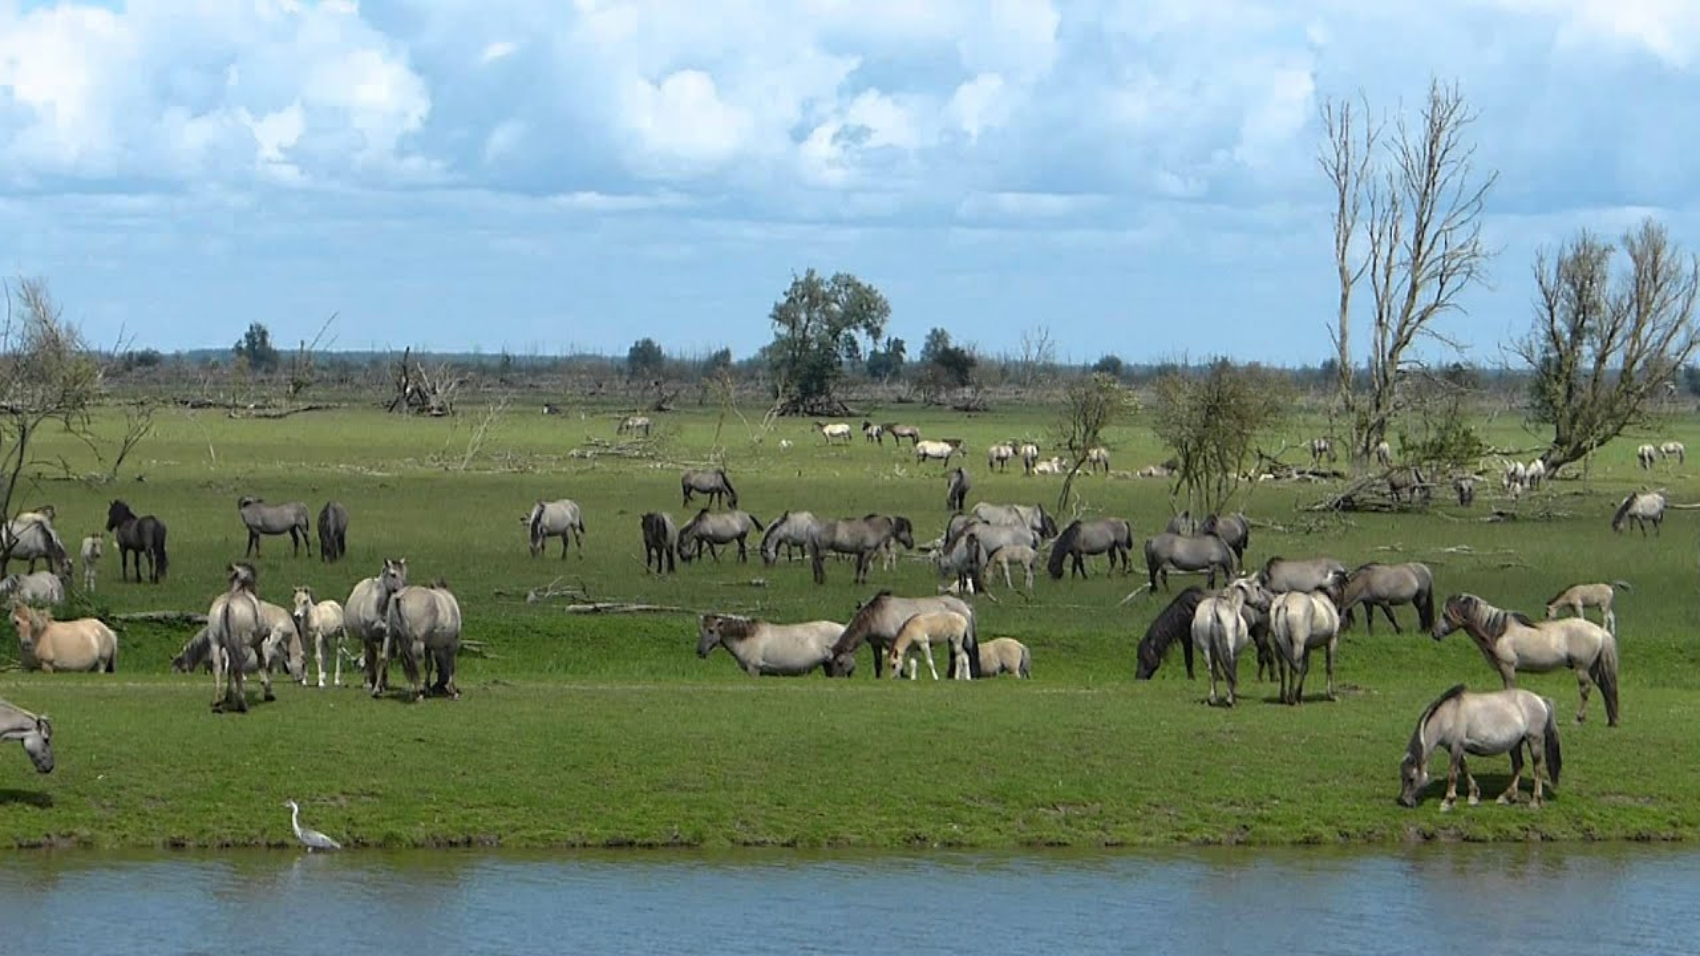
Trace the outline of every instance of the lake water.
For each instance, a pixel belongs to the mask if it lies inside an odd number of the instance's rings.
[[[621,853],[361,852],[310,856],[293,852],[114,854],[21,852],[0,861],[0,951],[41,956],[100,953],[290,954],[441,953],[971,953],[977,956],[1057,952],[1433,954],[1466,944],[1472,952],[1688,953],[1700,935],[1700,850],[1660,846],[1444,845],[1369,851],[1321,849],[1219,849],[1166,852],[878,855]]]

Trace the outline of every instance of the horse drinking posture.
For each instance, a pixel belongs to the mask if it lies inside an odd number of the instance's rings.
[[[1431,636],[1438,641],[1457,628],[1466,629],[1488,662],[1501,675],[1505,688],[1515,687],[1517,672],[1544,673],[1564,666],[1575,670],[1581,700],[1575,720],[1584,722],[1591,689],[1597,683],[1606,704],[1608,726],[1617,726],[1619,717],[1618,673],[1619,659],[1615,637],[1603,627],[1580,617],[1535,622],[1519,612],[1498,609],[1473,594],[1459,593],[1448,598]]]
[[[834,645],[844,632],[844,626],[836,622],[823,620],[787,625],[739,616],[708,613],[699,616],[699,637],[697,652],[698,659],[705,659],[716,646],[724,647],[748,675],[799,676],[820,668],[824,675]]]
[[[385,558],[378,576],[365,578],[356,583],[344,605],[344,627],[346,635],[362,642],[365,676],[363,685],[366,690],[381,693],[387,689],[387,657],[380,658],[387,628],[388,606],[394,594],[407,586],[407,560]]]
[[[1667,505],[1666,497],[1661,491],[1632,493],[1625,498],[1614,514],[1611,524],[1613,532],[1621,532],[1627,520],[1634,520],[1645,538],[1647,522],[1652,524],[1656,534],[1660,533],[1663,518]]]
[[[760,550],[764,564],[772,565],[778,560],[780,547],[785,547],[787,558],[795,558],[798,552],[806,554],[810,534],[818,523],[818,519],[809,511],[787,511],[769,524],[762,539]]]
[[[317,686],[323,689],[326,685],[325,659],[330,639],[335,637],[334,686],[342,686],[341,676],[343,649],[347,637],[342,605],[334,600],[317,601],[310,587],[296,586],[293,593],[293,620],[301,636],[313,645],[317,669]]]
[[[642,515],[640,522],[645,551],[646,570],[652,566],[655,574],[671,573],[676,570],[675,558],[678,538],[677,527],[672,517],[665,513],[649,512]]]
[[[688,506],[695,494],[707,495],[710,508],[718,502],[735,510],[738,506],[738,495],[723,467],[711,469],[688,469],[681,474],[682,506]]]
[[[689,561],[699,557],[705,542],[712,557],[718,562],[718,546],[736,541],[738,546],[738,559],[741,563],[747,560],[747,536],[753,531],[763,531],[763,525],[754,517],[743,511],[735,510],[713,513],[704,508],[680,529],[678,539],[678,553],[681,560]]]
[[[912,550],[914,543],[911,523],[906,517],[870,514],[860,518],[847,518],[819,522],[813,530],[808,545],[814,581],[818,584],[825,584],[825,555],[830,552],[854,555],[856,562],[854,581],[858,584],[865,584],[873,556],[894,542]]]
[[[346,554],[346,532],[349,521],[348,511],[340,502],[328,501],[323,507],[318,517],[318,529],[321,561],[334,563]]]
[[[1308,672],[1310,653],[1316,647],[1324,648],[1327,684],[1326,697],[1331,701],[1336,699],[1334,675],[1340,621],[1337,605],[1339,591],[1336,586],[1328,589],[1305,592],[1291,591],[1279,594],[1273,599],[1270,609],[1270,634],[1281,682],[1280,698],[1283,703],[1298,705],[1303,702],[1303,685]]]
[[[1227,685],[1226,706],[1234,707],[1237,688],[1237,658],[1250,641],[1249,626],[1242,613],[1247,604],[1269,606],[1270,595],[1258,585],[1255,576],[1244,576],[1229,583],[1220,594],[1203,598],[1196,606],[1191,624],[1192,642],[1197,652],[1202,655],[1209,674],[1210,689],[1207,703],[1213,706],[1218,702],[1217,681],[1220,676]]]
[[[14,603],[10,611],[19,639],[21,665],[27,670],[56,671],[90,671],[113,673],[116,667],[117,637],[109,627],[95,617],[56,622],[48,611]]]
[[[966,618],[969,626],[963,642],[971,677],[980,678],[975,616],[972,606],[952,595],[912,598],[895,597],[889,591],[883,591],[861,605],[832,649],[832,657],[827,666],[828,676],[849,677],[855,670],[855,652],[865,642],[873,646],[876,678],[882,675],[889,647],[908,620],[916,615],[942,611],[952,611]],[[953,657],[951,677],[955,677],[954,668],[957,662]]]
[[[561,558],[566,558],[569,548],[569,539],[578,546],[580,558],[583,558],[582,536],[585,531],[585,525],[579,504],[570,499],[558,499],[551,502],[539,499],[522,520],[528,530],[529,551],[533,558],[542,554],[546,540],[550,537],[560,537],[562,547]]]
[[[260,536],[289,534],[293,548],[292,553],[298,557],[302,544],[306,545],[311,556],[312,544],[309,534],[309,515],[305,503],[295,502],[272,505],[257,497],[245,496],[239,499],[239,514],[248,531],[248,542],[245,556],[260,554]]]
[[[966,616],[953,611],[937,611],[915,614],[901,627],[889,650],[887,662],[892,679],[903,677],[905,659],[911,659],[911,677],[914,669],[911,655],[917,651],[924,657],[934,680],[939,679],[931,648],[932,643],[943,641],[950,644],[952,664],[947,669],[955,679],[966,680],[971,679],[966,646],[970,625]]]
[[[1392,565],[1370,562],[1354,570],[1347,579],[1342,595],[1340,608],[1343,615],[1343,627],[1350,628],[1354,623],[1354,607],[1361,603],[1366,607],[1366,623],[1369,633],[1373,634],[1374,612],[1378,607],[1396,632],[1401,634],[1401,628],[1391,609],[1395,605],[1412,604],[1418,611],[1420,628],[1425,631],[1433,628],[1435,619],[1432,572],[1426,564],[1413,562]]]
[[[38,772],[43,774],[50,773],[54,768],[55,763],[51,745],[52,730],[50,721],[46,714],[37,715],[5,701],[0,701],[0,740],[18,740]]]
[[[445,695],[458,700],[460,693],[454,680],[462,627],[461,609],[455,596],[440,582],[429,586],[406,586],[393,595],[388,605],[382,656],[387,662],[392,648],[399,649],[404,671],[411,686],[411,699],[416,701],[425,698],[427,692],[421,676],[421,664],[425,664],[425,677],[429,676],[430,665],[435,665],[436,681],[429,689],[429,693]],[[379,696],[382,691],[374,690],[373,697]]]
[[[1213,534],[1191,535],[1163,532],[1145,541],[1144,550],[1151,589],[1156,590],[1160,577],[1163,587],[1167,591],[1169,568],[1181,571],[1203,571],[1207,573],[1207,586],[1214,589],[1218,570],[1226,577],[1234,574],[1237,568],[1236,556],[1229,544]]]
[[[1546,618],[1550,620],[1559,618],[1561,609],[1569,607],[1576,617],[1585,617],[1584,608],[1592,606],[1600,608],[1602,615],[1601,625],[1615,636],[1616,630],[1616,619],[1612,607],[1615,595],[1614,587],[1631,591],[1631,587],[1627,582],[1619,580],[1609,583],[1574,584],[1562,591],[1546,603]]]
[[[961,511],[965,506],[965,500],[970,490],[972,485],[970,476],[966,469],[961,467],[957,467],[950,470],[947,474],[947,492],[946,507],[948,511]]]
[[[1065,562],[1072,558],[1071,578],[1075,573],[1083,578],[1088,577],[1084,557],[1088,555],[1109,554],[1109,572],[1113,573],[1119,560],[1124,573],[1131,573],[1130,556],[1132,541],[1130,524],[1122,518],[1107,518],[1087,521],[1077,519],[1064,529],[1054,542],[1048,559],[1047,570],[1051,578],[1061,580],[1065,571]]]
[[[1398,802],[1407,807],[1416,807],[1422,789],[1429,783],[1428,764],[1434,750],[1444,748],[1450,756],[1446,793],[1441,808],[1444,813],[1455,806],[1457,777],[1461,771],[1467,780],[1468,803],[1473,806],[1479,802],[1479,786],[1465,764],[1465,754],[1485,756],[1509,753],[1512,769],[1511,785],[1497,799],[1505,805],[1518,800],[1523,766],[1522,750],[1527,747],[1533,767],[1532,807],[1539,807],[1544,799],[1540,772],[1544,760],[1549,782],[1556,789],[1561,774],[1562,756],[1554,702],[1526,690],[1510,688],[1490,693],[1467,693],[1464,684],[1456,684],[1427,706],[1419,717],[1401,764],[1401,789]]]
[[[141,564],[144,556],[148,559],[150,583],[158,583],[166,574],[169,562],[166,547],[167,528],[164,522],[153,515],[138,517],[123,500],[115,500],[110,503],[106,530],[113,531],[120,552],[121,580],[127,580],[127,568],[133,556],[136,581],[141,582]]]

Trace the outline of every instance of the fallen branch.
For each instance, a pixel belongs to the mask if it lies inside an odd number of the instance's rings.
[[[113,615],[112,620],[127,622],[143,622],[172,623],[190,625],[205,625],[208,621],[207,615],[203,613],[176,611],[146,611],[144,612],[131,612]]]
[[[622,602],[593,602],[589,603],[572,604],[561,607],[565,613],[578,614],[652,613],[693,613],[688,609],[675,606]]]
[[[1144,592],[1151,590],[1151,585],[1148,583],[1138,587],[1127,595],[1118,603],[1118,607],[1123,606],[1137,596]]]
[[[317,403],[279,409],[274,409],[259,407],[251,407],[242,411],[232,409],[227,416],[233,419],[283,419],[300,413],[335,409],[341,406],[328,403]]]

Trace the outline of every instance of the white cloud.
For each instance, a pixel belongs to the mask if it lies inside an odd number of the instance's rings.
[[[507,58],[516,52],[519,47],[516,42],[505,40],[489,42],[481,51],[479,59],[481,63],[488,64]]]

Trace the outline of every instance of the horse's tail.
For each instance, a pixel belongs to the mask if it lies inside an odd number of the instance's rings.
[[[1611,582],[1613,588],[1631,592],[1632,588],[1629,582],[1621,580],[1615,580]]]
[[[1286,650],[1293,645],[1290,620],[1291,610],[1286,601],[1276,601],[1270,612],[1270,631],[1272,642],[1281,656],[1290,660],[1292,655]]]
[[[1419,588],[1414,601],[1418,610],[1420,627],[1426,632],[1432,632],[1435,622],[1435,614],[1433,594],[1433,583],[1432,572],[1424,566],[1423,571],[1419,572]]]
[[[964,616],[967,624],[963,638],[963,647],[967,660],[970,678],[977,680],[983,676],[979,654],[979,648],[977,640],[977,622],[971,608],[970,613]]]
[[[1073,548],[1074,543],[1079,533],[1080,524],[1077,520],[1064,529],[1053,544],[1047,563],[1047,570],[1051,578],[1059,580],[1064,576],[1066,558]]]
[[[162,578],[166,576],[169,563],[166,544],[167,538],[167,526],[162,522],[156,522],[156,532],[153,542],[153,556],[156,572]]]
[[[1557,709],[1553,701],[1543,697],[1542,701],[1546,712],[1543,734],[1543,748],[1549,783],[1554,787],[1558,787],[1562,766],[1562,755],[1557,718]]]
[[[1608,726],[1617,726],[1619,720],[1618,665],[1618,651],[1615,637],[1607,631],[1600,650],[1589,670],[1589,675],[1599,687],[1606,707]]]
[[[1018,669],[1017,673],[1020,678],[1027,679],[1031,679],[1031,655],[1030,650],[1024,643],[1020,646]]]

